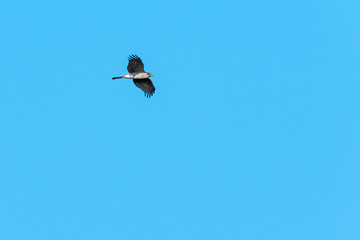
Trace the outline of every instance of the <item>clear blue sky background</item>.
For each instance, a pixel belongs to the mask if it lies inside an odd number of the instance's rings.
[[[141,240],[228,239],[360,239],[360,155],[359,126],[360,34],[359,1],[354,1],[199,1],[39,1],[2,1],[0,11],[0,240],[127,239]],[[127,56],[132,53],[140,55],[145,64],[145,69],[154,74],[153,80],[158,90],[150,100],[129,80],[111,81],[112,77],[126,74]]]

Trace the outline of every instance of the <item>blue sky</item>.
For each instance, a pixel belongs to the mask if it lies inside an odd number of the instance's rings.
[[[0,240],[81,239],[182,239],[360,239],[359,121],[360,35],[358,29],[360,22],[358,1],[186,1],[4,1],[0,9],[0,193]],[[128,54],[138,54],[144,61],[146,70],[154,74],[153,81],[157,90],[150,100],[129,80],[111,81],[112,77],[126,74]]]

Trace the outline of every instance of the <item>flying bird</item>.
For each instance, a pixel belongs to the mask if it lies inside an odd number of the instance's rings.
[[[128,57],[129,63],[127,67],[129,74],[127,74],[123,76],[118,77],[114,77],[111,79],[121,79],[119,78],[133,79],[134,84],[144,92],[146,97],[151,97],[155,92],[155,88],[152,82],[152,81],[148,78],[153,76],[153,74],[144,71],[144,65],[141,59],[136,55],[133,55],[133,54]]]

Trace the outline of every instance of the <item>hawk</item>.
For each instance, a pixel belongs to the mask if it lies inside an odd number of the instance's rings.
[[[133,55],[133,54],[128,57],[129,63],[127,67],[129,74],[127,74],[123,76],[118,77],[114,77],[111,79],[121,79],[119,78],[133,79],[134,84],[144,92],[146,97],[151,97],[155,92],[155,88],[152,82],[152,81],[148,78],[153,76],[153,74],[144,71],[144,65],[141,59],[136,55]]]

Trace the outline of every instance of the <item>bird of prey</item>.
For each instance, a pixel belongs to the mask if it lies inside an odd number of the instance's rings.
[[[154,94],[155,90],[155,88],[152,82],[152,81],[148,78],[153,76],[153,74],[144,71],[144,65],[141,59],[136,55],[133,55],[133,54],[128,57],[129,63],[127,67],[129,74],[127,74],[123,76],[118,77],[114,77],[111,79],[121,79],[119,78],[133,79],[134,84],[144,92],[146,97],[150,97]]]

